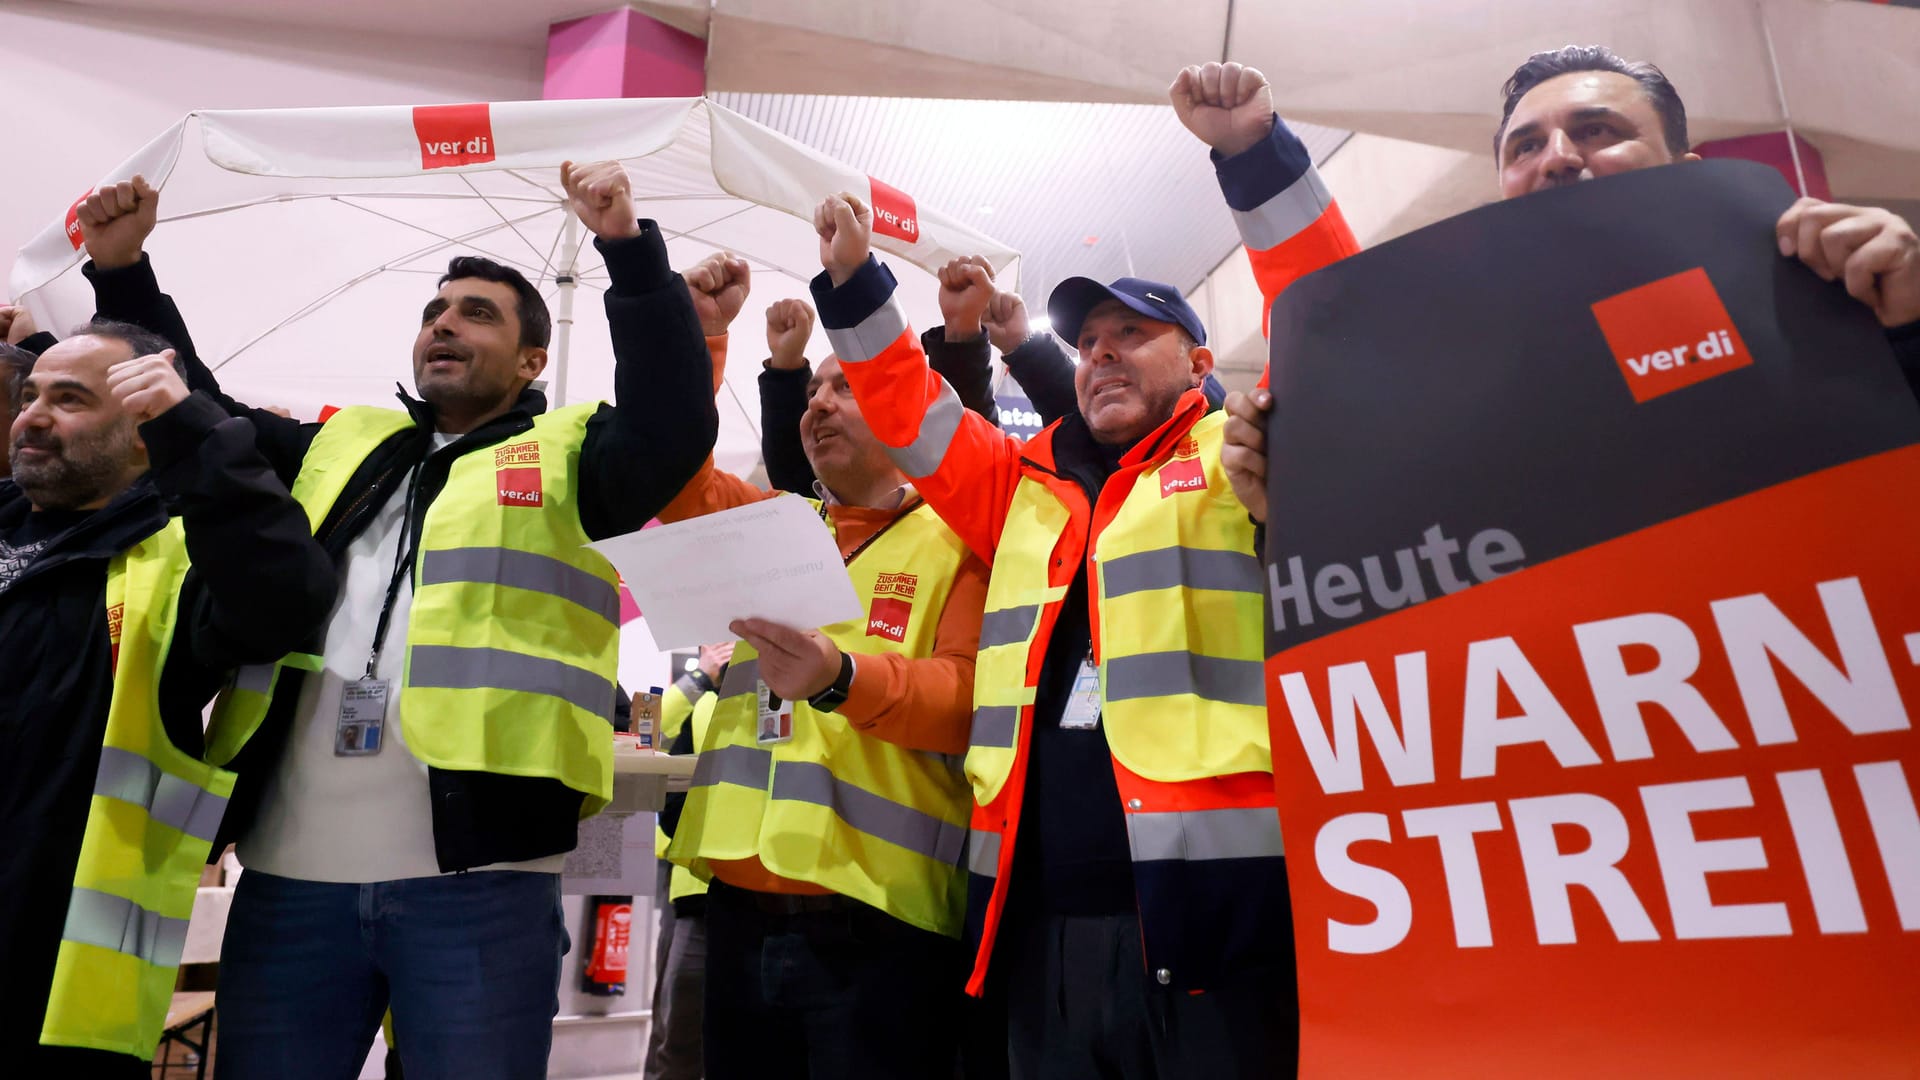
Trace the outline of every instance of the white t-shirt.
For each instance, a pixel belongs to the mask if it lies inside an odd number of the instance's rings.
[[[390,685],[381,750],[369,756],[337,756],[334,747],[342,687],[364,676],[380,612],[406,530],[404,516],[407,483],[402,483],[346,552],[340,591],[326,634],[323,671],[305,676],[287,745],[266,785],[257,819],[236,847],[243,866],[294,879],[344,883],[366,883],[439,875],[433,839],[427,766],[408,751],[401,728],[399,706],[411,596],[411,573],[403,577],[375,674]],[[560,872],[564,853],[529,862],[496,864],[478,868]],[[435,433],[435,453],[459,436]]]

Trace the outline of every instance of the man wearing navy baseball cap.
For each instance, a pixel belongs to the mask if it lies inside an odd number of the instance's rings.
[[[974,711],[965,766],[975,802],[967,845],[969,992],[1006,1005],[1007,1047],[1016,1077],[1269,1077],[1293,1071],[1298,1029],[1291,924],[1263,697],[1263,592],[1252,521],[1230,489],[1220,458],[1225,417],[1200,390],[1215,364],[1201,320],[1176,287],[1144,279],[1062,281],[1047,303],[1053,329],[1079,356],[1071,376],[1076,407],[1026,442],[1000,432],[927,367],[926,353],[893,296],[893,277],[869,252],[871,213],[855,195],[829,197],[815,213],[825,273],[812,282],[820,317],[868,425],[923,498],[991,569],[975,671]],[[943,290],[992,293],[985,260],[963,258],[942,274]],[[942,308],[984,310],[986,295]]]
[[[1054,332],[1081,354],[1075,380],[1081,415],[1097,442],[1127,447],[1171,416],[1180,397],[1209,379],[1214,362],[1200,318],[1177,287],[1140,278],[1123,277],[1106,286],[1090,278],[1076,277],[1060,282],[1048,299],[1048,312]]]

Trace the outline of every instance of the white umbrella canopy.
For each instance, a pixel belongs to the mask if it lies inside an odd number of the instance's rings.
[[[1605,44],[1627,58],[1654,61],[1671,77],[1687,104],[1692,138],[1699,141],[1792,127],[1821,150],[1835,197],[1920,199],[1920,11],[1881,3],[1837,3],[1826,0],[1351,0],[1336,4],[1285,1],[1234,7],[1228,47],[1233,59],[1257,66],[1274,81],[1276,107],[1287,117],[1488,154],[1499,116],[1501,83],[1529,53],[1570,44]]]
[[[420,313],[453,255],[478,253],[518,268],[538,285],[558,323],[546,379],[553,404],[612,398],[613,361],[601,298],[608,283],[605,267],[566,207],[557,176],[560,161],[623,160],[631,171],[640,214],[660,222],[676,269],[723,249],[742,255],[753,269],[753,292],[735,324],[716,455],[722,467],[745,473],[758,458],[758,360],[765,355],[763,311],[778,298],[807,296],[807,282],[819,269],[811,209],[824,195],[843,190],[875,196],[883,217],[874,240],[900,279],[902,303],[918,328],[940,322],[932,272],[955,255],[984,254],[1011,287],[1019,256],[1011,249],[797,142],[701,98],[495,103],[491,105],[195,112],[150,142],[101,182],[143,174],[160,189],[160,223],[148,244],[161,282],[181,306],[198,348],[230,394],[254,404],[278,404],[311,418],[327,405],[391,404],[395,382],[411,388],[410,351]],[[87,320],[93,307],[69,213],[21,249],[10,286],[44,326],[60,331]],[[826,355],[825,335],[817,328],[810,356]]]

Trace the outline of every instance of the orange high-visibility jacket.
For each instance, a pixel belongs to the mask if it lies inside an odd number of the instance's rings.
[[[991,584],[976,695],[974,743],[967,762],[974,790],[967,939],[978,948],[969,991],[980,993],[1004,903],[1024,785],[1033,693],[1064,595],[1081,564],[1087,565],[1094,658],[1101,664],[1116,779],[1127,820],[1148,969],[1161,984],[1192,991],[1219,985],[1241,973],[1291,967],[1291,930],[1260,679],[1264,601],[1250,521],[1228,489],[1219,463],[1220,421],[1197,391],[1183,397],[1172,418],[1128,453],[1096,502],[1054,468],[1052,427],[1027,444],[963,408],[951,387],[929,370],[920,343],[894,299],[892,274],[872,260],[838,289],[820,277],[813,286],[823,322],[869,425],[930,504],[1000,580],[1019,574],[1043,602],[999,611]],[[1271,139],[1217,165],[1268,305],[1288,283],[1358,249],[1298,140],[1277,121]],[[1150,691],[1155,719],[1124,720],[1111,665],[1115,654],[1146,661],[1175,657],[1179,685]],[[1172,567],[1163,593],[1125,596],[1112,579],[1119,558]],[[1147,609],[1139,600],[1187,609],[1160,619],[1114,613]],[[986,686],[997,674],[1017,670],[1025,686]],[[1008,645],[1025,661],[1011,665],[988,654]],[[991,704],[1011,693],[1012,707]]]

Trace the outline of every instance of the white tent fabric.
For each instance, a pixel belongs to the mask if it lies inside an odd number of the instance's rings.
[[[1836,197],[1920,199],[1920,12],[1885,5],[1799,0],[1429,0],[1347,0],[1337,5],[1292,3],[1242,4],[1232,8],[1231,58],[1258,66],[1274,80],[1275,105],[1286,117],[1488,154],[1501,107],[1500,84],[1529,53],[1571,44],[1606,44],[1625,57],[1654,61],[1671,77],[1686,103],[1694,142],[1793,127],[1822,151]]]
[[[629,166],[641,215],[659,220],[678,269],[723,248],[745,256],[753,271],[753,292],[735,326],[716,457],[723,468],[748,472],[758,457],[757,361],[764,355],[763,312],[777,298],[807,296],[806,281],[819,270],[811,209],[829,192],[876,194],[884,218],[874,240],[901,280],[901,299],[918,328],[939,323],[932,272],[955,255],[983,254],[1011,286],[1018,253],[850,167],[702,98],[519,102],[448,106],[192,112],[101,180],[102,184],[143,174],[160,189],[160,223],[148,245],[162,284],[182,307],[197,347],[230,393],[253,404],[279,404],[310,419],[325,405],[391,404],[395,382],[411,387],[409,355],[419,316],[450,256],[475,252],[516,267],[537,283],[561,325],[570,306],[574,326],[558,325],[546,380],[554,404],[611,398],[613,364],[600,297],[607,285],[606,270],[567,209],[558,179],[559,162],[620,159]],[[79,271],[84,255],[70,209],[20,250],[10,287],[46,328],[62,331],[90,317],[93,297]],[[810,356],[825,356],[825,337],[818,329]],[[579,303],[570,305],[566,277],[578,281]]]

